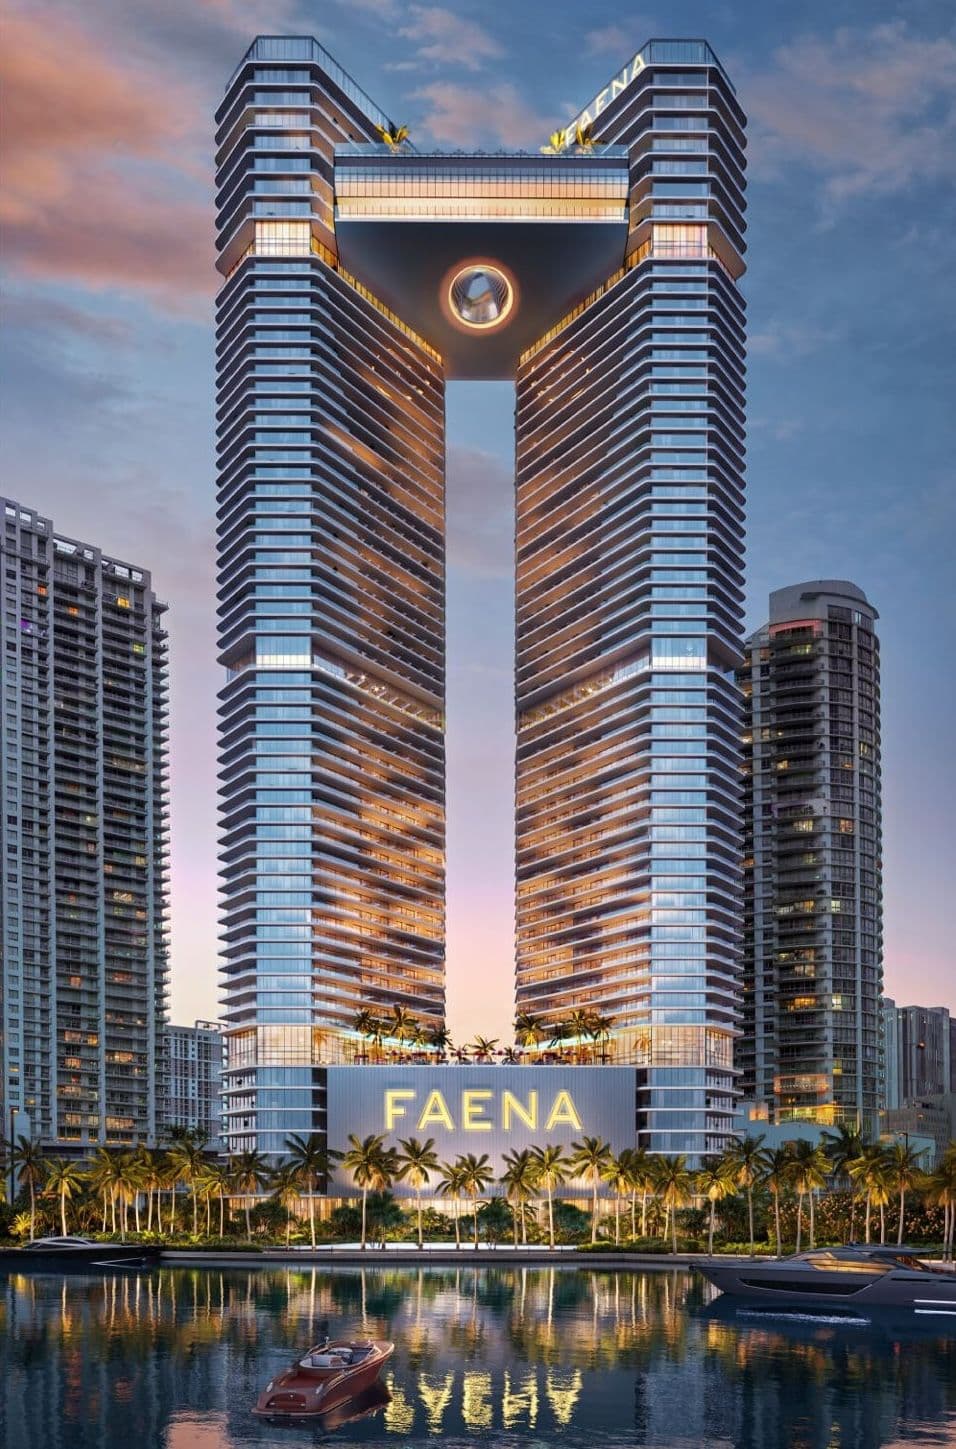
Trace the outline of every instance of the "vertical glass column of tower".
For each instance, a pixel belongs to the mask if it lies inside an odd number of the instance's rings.
[[[629,147],[631,179],[629,244],[624,268],[523,355],[517,377],[516,667],[517,725],[517,1007],[554,1029],[586,1012],[605,1020],[617,1059],[641,1063],[641,1142],[651,1150],[699,1155],[720,1148],[732,1124],[732,1049],[738,1018],[740,864],[739,695],[733,672],[741,656],[743,526],[744,310],[737,283],[742,273],[744,117],[717,59],[704,42],[651,42],[579,120],[595,140]]]
[[[842,580],[817,580],[772,592],[769,623],[748,640],[741,682],[748,708],[745,731],[744,1014],[739,1056],[744,1094],[768,1106],[771,1121],[858,1125],[870,1134],[877,1132],[880,1103],[880,1002],[882,982],[881,783],[879,643],[874,629],[877,613],[858,586]]]
[[[401,1005],[429,1026],[444,1013],[444,383],[439,355],[338,266],[334,230],[333,155],[336,142],[374,140],[388,120],[312,38],[263,38],[246,52],[217,115],[218,266],[225,278],[217,303],[220,649],[228,680],[221,695],[222,854],[225,904],[224,977],[227,1054],[224,1131],[229,1149],[281,1152],[287,1133],[314,1131],[324,1110],[318,1062],[342,1059],[357,1012]]]

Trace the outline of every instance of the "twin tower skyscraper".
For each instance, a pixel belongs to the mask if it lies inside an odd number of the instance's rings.
[[[721,1145],[730,1128],[741,943],[740,701],[735,675],[742,659],[744,366],[743,115],[720,63],[704,41],[650,41],[542,152],[444,153],[415,147],[312,38],[258,37],[234,73],[217,116],[219,560],[225,911],[226,1135],[230,1150],[280,1151],[289,1132],[309,1132],[321,1106],[321,1062],[349,1060],[355,1015],[400,1005],[432,1025],[444,1015],[445,381],[450,378],[513,379],[516,387],[516,1006],[549,1027],[586,1008],[610,1019],[614,1059],[639,1065],[644,1147],[696,1156]]]

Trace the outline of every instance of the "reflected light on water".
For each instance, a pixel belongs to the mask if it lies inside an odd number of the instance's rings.
[[[622,1449],[626,1445],[754,1449],[795,1444],[800,1449],[888,1449],[904,1439],[909,1449],[956,1442],[956,1339],[937,1325],[877,1321],[868,1326],[739,1315],[691,1273],[668,1268],[641,1273],[549,1267],[469,1267],[365,1268],[162,1269],[146,1274],[0,1276],[0,1371],[6,1399],[0,1419],[0,1449],[257,1449],[278,1443],[299,1446],[327,1440],[349,1446],[380,1441],[410,1446],[521,1443],[576,1449]],[[320,1425],[278,1430],[250,1414],[265,1382],[325,1332],[391,1338],[397,1347],[377,1394]]]

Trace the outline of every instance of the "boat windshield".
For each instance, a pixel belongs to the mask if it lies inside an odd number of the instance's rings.
[[[803,1260],[816,1270],[825,1272],[858,1273],[878,1276],[886,1273],[894,1265],[890,1261],[867,1258],[857,1259],[838,1255],[824,1251],[806,1254]]]

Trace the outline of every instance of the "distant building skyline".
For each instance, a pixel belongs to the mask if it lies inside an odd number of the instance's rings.
[[[875,632],[877,611],[856,584],[827,578],[784,587],[770,594],[769,622],[747,641],[747,662],[740,675],[745,697],[744,1034],[738,1052],[743,1097],[769,1104],[772,1120],[859,1124],[873,1134],[881,1104],[880,1060],[882,972],[882,818],[879,641]]]
[[[171,1129],[184,1128],[200,1134],[206,1151],[223,1151],[222,1111],[223,1037],[221,1023],[199,1019],[191,1025],[165,1024],[162,1034],[167,1086],[160,1104],[161,1125],[167,1137]]]
[[[4,497],[2,507],[0,622],[4,653],[0,682],[0,716],[3,720],[0,927],[3,933],[1,1106],[4,1135],[30,1135],[52,1151],[157,1140],[157,1103],[166,1089],[161,1036],[167,997],[166,921],[167,849],[166,755],[167,691],[166,605],[155,598],[148,569],[107,557],[95,544],[67,538],[29,505]]]
[[[889,1109],[899,1108],[914,1100],[956,1092],[956,1061],[953,1056],[953,1046],[956,1042],[956,1024],[947,1008],[916,1005],[899,1005],[891,998],[885,996],[883,1006],[885,1078],[885,1106]]]

